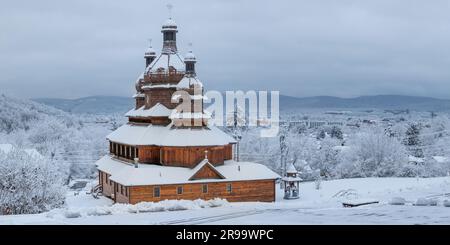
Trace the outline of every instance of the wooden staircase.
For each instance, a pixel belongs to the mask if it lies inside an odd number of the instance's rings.
[[[90,194],[92,194],[93,197],[97,199],[100,197],[98,196],[103,196],[102,187],[103,186],[99,184],[95,186],[91,189]]]

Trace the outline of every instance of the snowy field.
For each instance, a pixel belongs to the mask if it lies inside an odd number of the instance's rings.
[[[450,199],[450,177],[421,179],[413,178],[380,178],[348,179],[328,181],[323,181],[318,191],[315,182],[301,183],[301,198],[296,200],[282,200],[282,191],[278,190],[276,203],[228,203],[222,200],[207,201],[168,201],[161,203],[145,203],[137,205],[113,205],[109,199],[102,197],[95,199],[84,190],[78,192],[69,191],[67,195],[67,204],[65,208],[35,215],[0,216],[0,224],[226,224],[230,225],[235,224],[450,224],[450,207],[445,207]],[[342,202],[358,203],[368,201],[378,201],[380,203],[351,208],[343,208]],[[406,201],[404,205],[394,205],[390,204],[393,198],[402,198]],[[415,205],[420,198],[426,198],[431,205],[423,206]]]

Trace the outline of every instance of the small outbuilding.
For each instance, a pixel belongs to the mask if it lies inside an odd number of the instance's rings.
[[[285,195],[284,193],[284,199],[298,199],[299,197],[299,183],[303,180],[299,177],[299,173],[296,169],[293,163],[292,162],[286,172],[285,176],[282,179],[284,186]]]

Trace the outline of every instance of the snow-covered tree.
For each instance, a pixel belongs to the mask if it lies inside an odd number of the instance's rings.
[[[289,146],[287,136],[288,138],[288,128],[284,127],[282,127],[279,133],[279,137],[280,155],[280,164],[281,174],[284,175],[287,168],[287,163],[289,151]]]
[[[328,179],[334,177],[335,173],[334,172],[338,164],[338,152],[335,147],[341,144],[340,140],[328,137],[320,142],[320,147],[317,152],[317,157],[315,163],[316,163],[313,169],[317,169],[319,172],[321,177]]]
[[[421,148],[420,149],[421,144],[420,135],[420,125],[415,123],[411,123],[405,133],[406,135],[404,141],[404,143],[408,148],[412,155],[416,157],[423,157],[423,152]]]
[[[340,163],[336,172],[339,177],[369,177],[374,176],[383,177],[400,175],[404,168],[408,163],[407,153],[405,147],[397,139],[387,136],[383,130],[379,128],[373,128],[357,134],[350,140],[349,149],[342,153]]]
[[[325,129],[321,129],[317,135],[317,139],[324,139],[327,135],[326,131]]]
[[[330,133],[330,137],[342,140],[343,138],[343,133],[341,129],[342,128],[336,127],[338,126],[333,126],[332,128],[331,126]]]
[[[96,174],[94,163],[101,155],[105,154],[108,149],[105,145],[105,137],[111,130],[109,123],[111,122],[117,126],[126,122],[122,115],[109,115],[105,116],[85,114],[85,115],[69,114],[51,107],[26,100],[18,99],[10,96],[0,95],[0,143],[14,144],[26,148],[33,148],[46,157],[54,161],[54,163],[64,175],[69,176],[69,170],[71,176],[82,178],[90,177]]]
[[[65,190],[63,184],[63,177],[55,164],[49,160],[45,158],[16,148],[6,154],[0,154],[0,214],[14,214],[37,213],[46,211],[60,206],[64,203],[65,195]]]
[[[227,125],[226,129],[227,131],[237,142],[235,150],[236,150],[235,154],[236,158],[235,160],[239,161],[240,155],[240,142],[242,138],[243,130],[244,132],[247,127],[247,123],[244,110],[235,103],[234,109],[232,113],[227,114],[226,119],[226,125]]]

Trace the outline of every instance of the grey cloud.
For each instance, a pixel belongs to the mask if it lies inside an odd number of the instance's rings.
[[[173,16],[179,26],[179,46],[183,54],[189,42],[194,42],[194,51],[199,58],[198,68],[199,76],[209,89],[278,89],[284,94],[298,96],[333,95],[346,97],[374,94],[407,94],[450,98],[450,30],[449,1],[389,0],[365,1],[334,0],[296,1],[233,1],[217,0],[183,1],[172,1],[174,7]],[[143,53],[147,46],[147,38],[152,37],[155,49],[161,48],[160,26],[168,16],[165,6],[168,1],[107,1],[103,0],[59,1],[20,1],[3,2],[0,11],[0,85],[3,91],[26,97],[63,97],[70,98],[101,94],[130,96],[133,91],[133,83],[144,66]]]

